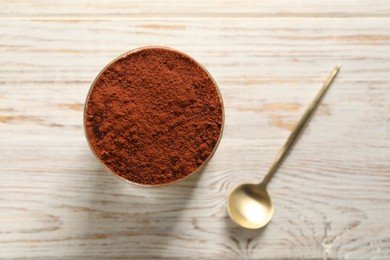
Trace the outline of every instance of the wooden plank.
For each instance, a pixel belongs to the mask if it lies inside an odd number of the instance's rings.
[[[381,18],[357,19],[249,19],[243,20],[221,19],[165,19],[43,21],[39,20],[1,20],[0,39],[0,205],[0,258],[26,257],[123,258],[206,258],[210,259],[273,258],[390,258],[389,186],[390,156],[389,122],[390,20]],[[219,148],[203,173],[177,185],[154,189],[137,188],[118,181],[104,172],[92,155],[84,139],[82,124],[82,107],[90,84],[101,68],[120,53],[143,45],[167,45],[184,51],[203,63],[219,83],[225,103],[226,115],[225,132]],[[268,188],[276,205],[275,216],[268,228],[258,231],[244,230],[232,224],[226,213],[226,195],[239,182],[260,180],[295,123],[334,65],[342,62],[342,71],[297,145]]]
[[[379,0],[364,0],[326,1],[322,0],[312,1],[299,0],[291,1],[278,0],[270,1],[261,1],[243,0],[238,2],[231,0],[218,0],[210,1],[206,0],[190,1],[179,1],[173,0],[163,1],[155,0],[143,1],[139,0],[135,1],[121,0],[113,2],[101,0],[70,0],[58,2],[59,1],[41,0],[30,1],[18,0],[3,0],[1,4],[0,13],[0,17],[52,17],[53,19],[64,18],[79,18],[81,19],[95,17],[99,19],[106,18],[151,17],[210,17],[214,18],[219,17],[238,17],[242,18],[275,17],[390,17],[390,5],[387,1]]]

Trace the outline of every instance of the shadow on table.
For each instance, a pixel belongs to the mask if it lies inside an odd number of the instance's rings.
[[[80,255],[99,255],[119,257],[123,256],[140,257],[157,257],[168,254],[169,243],[178,239],[178,231],[176,227],[185,213],[198,182],[203,174],[203,170],[181,182],[166,186],[149,188],[136,186],[117,179],[96,162],[94,165],[89,166],[90,175],[85,184],[86,192],[82,208],[86,209],[87,214],[80,218],[77,224],[81,229],[84,246],[77,249]]]
[[[261,242],[259,242],[267,231],[267,226],[260,229],[247,229],[240,226],[233,222],[230,218],[226,210],[226,215],[224,216],[224,220],[226,236],[230,238],[234,243],[235,247],[242,248],[244,249],[243,252],[251,252],[250,247],[255,247]],[[252,257],[248,255],[247,257]]]

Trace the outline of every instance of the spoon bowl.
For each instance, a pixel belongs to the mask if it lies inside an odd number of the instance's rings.
[[[228,211],[230,216],[234,221],[241,226],[250,229],[257,229],[262,227],[266,225],[271,219],[273,215],[274,209],[273,205],[272,200],[264,186],[260,184],[243,184],[234,189],[229,198],[228,203]]]

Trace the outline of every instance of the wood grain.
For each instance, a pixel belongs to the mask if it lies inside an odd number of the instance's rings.
[[[139,15],[147,3],[135,10],[124,10],[120,4],[108,10],[97,3],[91,6],[91,16],[108,15],[110,19],[88,19],[89,11],[77,7],[78,13],[82,18],[62,19],[71,13],[71,0],[61,10],[50,4],[39,10],[45,1],[27,2],[7,1],[1,12],[14,18],[0,20],[0,225],[0,258],[8,259],[20,257],[53,258],[120,258],[141,259],[159,258],[208,259],[311,258],[390,259],[390,175],[390,48],[390,18],[362,18],[354,16],[376,16],[374,9],[367,9],[369,1],[361,1],[352,9],[352,1],[325,3],[328,9],[306,4],[288,14],[305,13],[305,17],[248,19],[139,18],[113,19],[114,13]],[[223,139],[216,153],[203,173],[179,184],[155,189],[148,189],[130,186],[105,173],[91,154],[85,140],[82,125],[83,104],[90,85],[96,75],[108,62],[121,53],[142,45],[166,45],[184,51],[206,66],[219,85],[225,102],[226,122]],[[231,223],[226,213],[226,196],[239,182],[260,180],[302,113],[336,62],[343,65],[341,72],[300,140],[268,187],[276,206],[275,216],[270,225],[259,231],[244,230]],[[200,10],[189,9],[190,14],[198,15],[213,2],[200,1]],[[232,3],[219,12],[226,15],[237,11]],[[318,14],[335,17],[345,15],[349,18],[309,18]],[[161,9],[161,16],[173,14],[173,9]],[[387,14],[388,8],[378,9],[378,17]],[[249,16],[260,9],[247,7]],[[48,15],[60,18],[35,18]],[[351,9],[339,8],[350,3]],[[82,6],[88,1],[76,1]],[[275,7],[270,15],[279,12]],[[243,8],[250,3],[244,1]]]
[[[252,18],[265,17],[380,17],[389,17],[390,13],[390,5],[387,1],[379,0],[358,0],[330,1],[316,0],[308,1],[302,0],[286,1],[282,0],[264,1],[242,0],[238,2],[235,0],[216,0],[210,1],[206,0],[188,1],[168,0],[164,1],[154,0],[145,1],[139,0],[132,1],[124,0],[117,0],[113,3],[108,1],[100,0],[67,0],[60,3],[47,0],[23,1],[25,0],[3,0],[0,12],[0,17],[5,17],[9,18],[18,17],[50,17],[55,18],[76,17],[81,19],[94,17],[98,19],[107,18],[149,17],[153,18],[158,17],[209,17],[213,18],[224,17]]]

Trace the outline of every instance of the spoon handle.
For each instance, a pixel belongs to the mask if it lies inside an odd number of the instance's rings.
[[[315,98],[312,102],[308,107],[305,112],[286,142],[282,148],[279,152],[275,160],[274,161],[272,166],[267,174],[264,178],[260,185],[265,187],[269,182],[286,157],[289,152],[300,135],[302,131],[320,102],[322,98],[328,89],[335,78],[340,69],[341,65],[337,64],[330,74]]]

